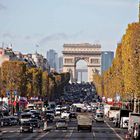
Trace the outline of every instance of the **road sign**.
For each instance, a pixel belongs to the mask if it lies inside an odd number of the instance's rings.
[[[14,95],[16,96],[17,95],[17,91],[15,89],[14,91]]]
[[[6,91],[6,95],[9,96],[10,96],[10,91]]]

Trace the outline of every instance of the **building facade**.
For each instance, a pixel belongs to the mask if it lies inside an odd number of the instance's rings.
[[[5,61],[9,61],[12,60],[10,61],[18,60],[18,58],[13,51],[12,48],[0,48],[0,67],[1,67],[3,62]]]

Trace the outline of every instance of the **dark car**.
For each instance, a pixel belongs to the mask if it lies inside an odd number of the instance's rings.
[[[11,125],[18,125],[19,123],[19,121],[17,117],[13,116],[10,116],[8,117],[10,120]]]
[[[40,123],[38,119],[33,119],[33,117],[30,121],[30,123],[31,123],[33,127],[37,127],[40,128]]]
[[[48,123],[49,122],[53,122],[54,118],[54,116],[50,114],[46,114],[45,117]]]
[[[31,123],[29,122],[23,122],[20,127],[20,132],[33,132],[33,127]]]
[[[11,126],[12,124],[10,118],[6,117],[2,118],[1,118],[0,122],[1,120],[1,126]]]
[[[71,112],[69,116],[70,121],[72,119],[76,119],[77,118],[77,114],[75,112]]]

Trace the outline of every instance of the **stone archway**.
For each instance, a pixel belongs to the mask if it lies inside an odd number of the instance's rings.
[[[95,44],[96,45],[87,44],[89,43],[86,43],[82,44],[64,44],[63,49],[64,47],[63,54],[63,72],[68,72],[70,69],[72,74],[71,78],[71,82],[76,82],[76,62],[82,59],[86,61],[87,65],[88,73],[88,82],[94,81],[93,80],[93,71],[95,71],[95,68],[100,74],[101,72],[101,45]]]

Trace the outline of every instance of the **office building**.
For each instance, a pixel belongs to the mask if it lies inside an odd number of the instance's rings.
[[[110,51],[102,51],[102,55],[101,58],[102,56],[101,61],[101,69],[102,73],[108,69],[112,64],[112,60],[114,59],[114,52]]]

